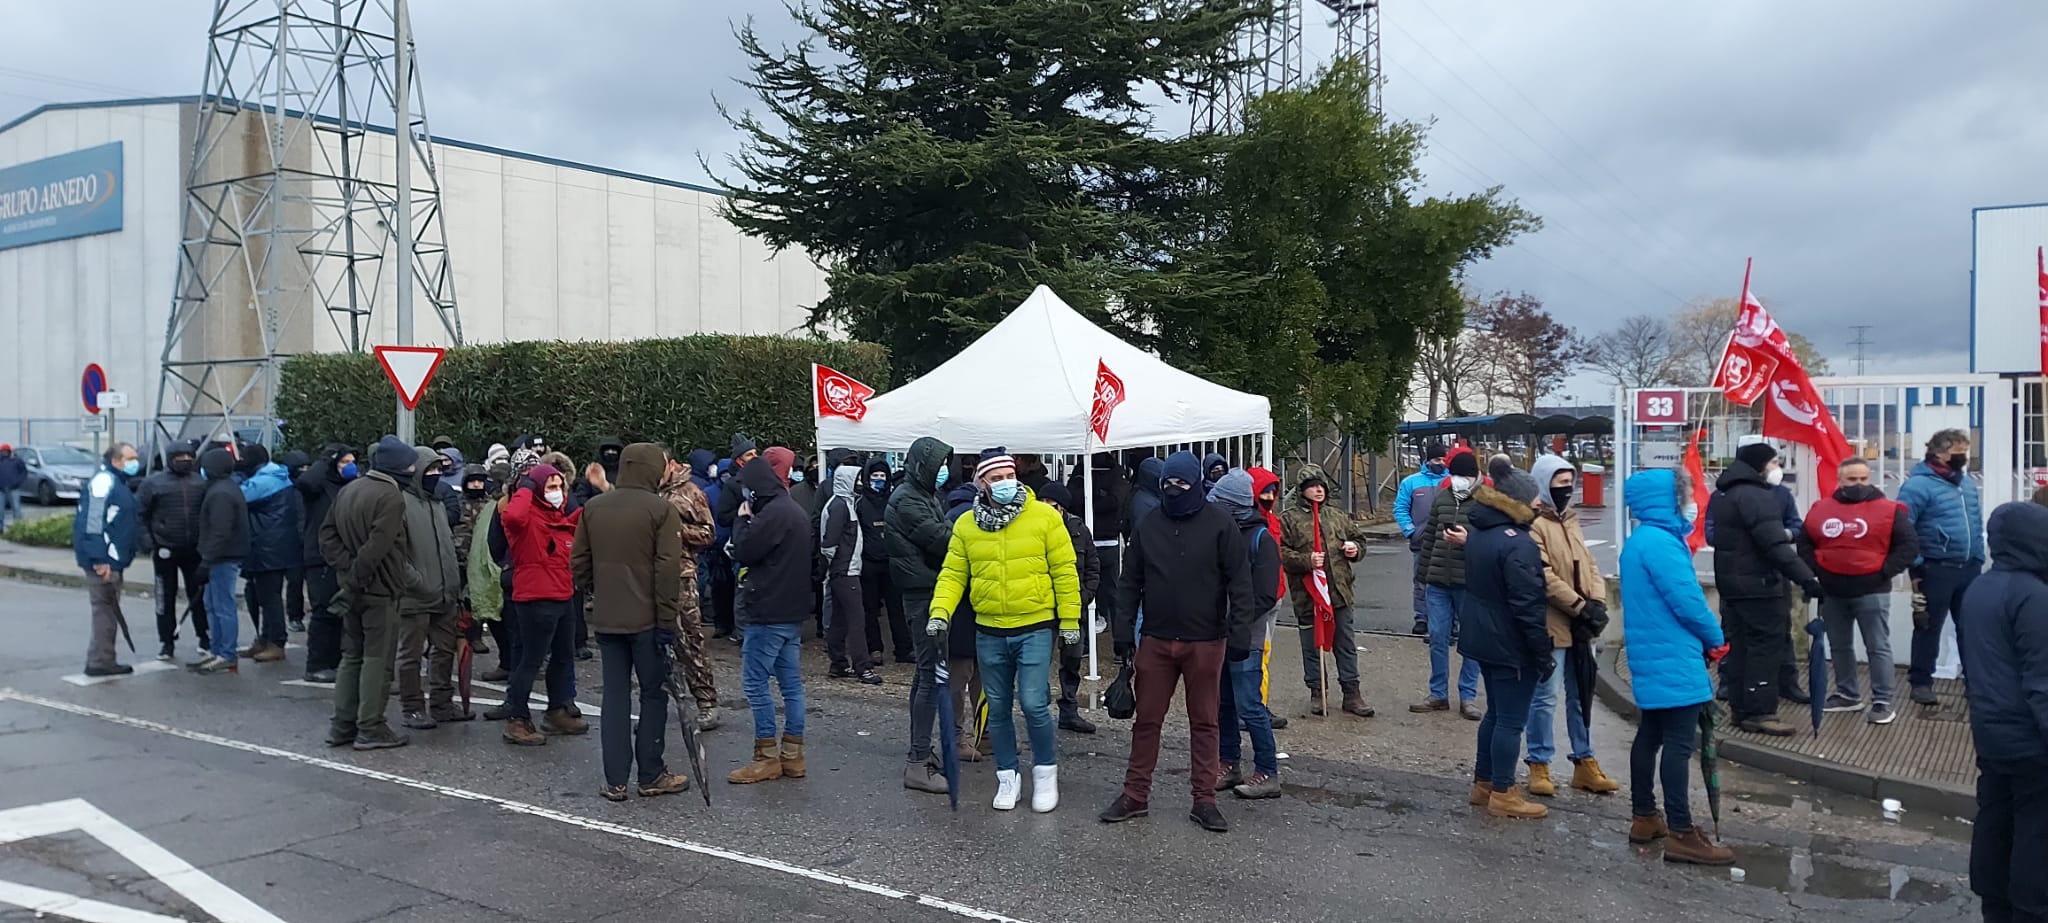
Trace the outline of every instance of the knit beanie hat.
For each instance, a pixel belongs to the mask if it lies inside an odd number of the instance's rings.
[[[1497,454],[1488,460],[1488,477],[1496,481],[1503,479],[1515,470],[1511,459],[1503,454]]]
[[[749,453],[758,450],[755,442],[744,434],[734,433],[731,442],[731,457],[737,459]]]
[[[1511,499],[1523,504],[1533,504],[1538,495],[1538,488],[1533,478],[1521,471],[1510,469],[1506,475],[1495,479],[1495,488]]]
[[[1740,461],[1759,471],[1763,470],[1768,463],[1777,457],[1777,451],[1770,444],[1763,442],[1755,442],[1739,447],[1736,453],[1736,458]]]
[[[1056,505],[1065,511],[1072,511],[1071,493],[1065,486],[1056,481],[1048,481],[1036,490],[1037,499]]]
[[[1475,455],[1468,450],[1461,450],[1449,456],[1448,463],[1449,474],[1453,476],[1475,478],[1479,475],[1478,463]]]
[[[1441,442],[1431,441],[1425,445],[1423,456],[1425,462],[1444,459],[1446,455],[1446,448]]]
[[[989,471],[996,468],[1005,467],[1016,468],[1015,460],[1004,447],[999,446],[982,450],[978,458],[974,476],[977,481]]]
[[[386,435],[375,444],[372,451],[372,469],[394,476],[409,475],[416,469],[418,458],[415,448],[393,435]]]

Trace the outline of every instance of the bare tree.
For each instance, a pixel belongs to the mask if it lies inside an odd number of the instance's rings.
[[[1525,292],[1518,294],[1500,293],[1469,308],[1468,324],[1480,334],[1480,349],[1491,362],[1489,392],[1503,399],[1519,412],[1532,413],[1539,399],[1558,388],[1587,355],[1587,345],[1570,329],[1555,320],[1536,297]]]
[[[1722,356],[1726,341],[1733,329],[1740,310],[1740,302],[1737,298],[1699,299],[1690,302],[1670,323],[1675,354],[1669,377],[1673,385],[1702,386],[1709,384]],[[1830,373],[1827,360],[1804,335],[1786,329],[1785,333],[1794,353],[1808,374],[1817,377]]]
[[[1485,351],[1478,347],[1478,338],[1470,328],[1462,328],[1445,334],[1420,337],[1416,369],[1423,379],[1428,395],[1426,410],[1428,419],[1465,416],[1468,412],[1462,402],[1462,394],[1485,377],[1488,363]],[[1445,411],[1439,416],[1440,405]]]
[[[1646,315],[1637,315],[1627,319],[1616,329],[1603,334],[1588,346],[1585,361],[1603,372],[1621,388],[1640,388],[1669,384],[1674,367],[1682,360],[1670,325],[1664,320]]]

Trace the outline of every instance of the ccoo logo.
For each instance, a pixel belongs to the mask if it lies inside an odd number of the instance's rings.
[[[1831,539],[1847,536],[1853,539],[1861,539],[1867,535],[1870,528],[1868,522],[1860,517],[1848,520],[1835,517],[1830,517],[1821,524],[1821,530],[1824,536]]]

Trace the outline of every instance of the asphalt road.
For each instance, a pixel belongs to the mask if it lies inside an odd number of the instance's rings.
[[[693,794],[615,804],[600,800],[596,736],[514,751],[484,722],[414,733],[414,746],[366,755],[323,748],[326,691],[285,684],[299,666],[246,664],[241,675],[202,677],[171,669],[85,687],[62,679],[81,665],[84,593],[0,581],[0,622],[11,629],[0,668],[0,920],[42,919],[21,904],[80,919],[249,921],[946,920],[1318,920],[1835,921],[1976,919],[1976,904],[1959,882],[1967,850],[1953,839],[1905,831],[1729,819],[1727,836],[1744,854],[1746,874],[1673,867],[1625,842],[1625,801],[1563,797],[1545,822],[1498,822],[1463,806],[1464,779],[1296,756],[1287,762],[1288,798],[1223,806],[1236,828],[1225,837],[1203,832],[1185,819],[1185,742],[1169,739],[1149,819],[1112,827],[1093,818],[1119,788],[1128,738],[1116,727],[1092,739],[1062,735],[1062,806],[1050,815],[992,812],[990,767],[968,766],[967,794],[957,815],[938,797],[901,790],[902,706],[885,695],[827,684],[808,660],[810,778],[740,788],[716,781],[710,809]],[[714,777],[743,762],[748,744],[743,723],[708,735]],[[129,599],[130,623],[154,636],[142,601]],[[584,665],[584,701],[595,702],[596,675]],[[719,651],[721,680],[731,681],[730,649]]]

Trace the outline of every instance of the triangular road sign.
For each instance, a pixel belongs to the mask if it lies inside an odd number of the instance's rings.
[[[283,923],[277,917],[86,801],[72,799],[0,811],[0,844],[77,831],[101,842],[139,867],[145,873],[221,923]],[[11,881],[0,881],[0,905],[26,908],[41,916],[48,914],[84,921],[127,921],[131,923],[180,923],[181,918],[156,914]]]
[[[373,350],[385,373],[397,392],[400,400],[407,410],[414,410],[446,353],[445,347],[377,346]]]

